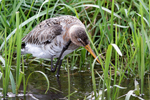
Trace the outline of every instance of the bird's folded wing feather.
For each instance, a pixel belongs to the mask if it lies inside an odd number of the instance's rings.
[[[43,24],[45,23],[40,23],[40,24],[36,26],[33,30],[22,39],[22,42],[34,44],[40,45],[43,44],[51,43],[52,40],[57,36],[61,34],[62,30],[62,26],[58,24],[48,25],[47,23]]]

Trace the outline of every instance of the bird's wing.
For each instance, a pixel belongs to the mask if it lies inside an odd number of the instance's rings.
[[[44,44],[51,43],[52,40],[57,36],[61,34],[62,30],[62,26],[55,20],[49,21],[51,20],[46,20],[42,22],[38,25],[28,34],[23,38],[22,37],[22,42],[34,44],[41,45],[39,44]]]

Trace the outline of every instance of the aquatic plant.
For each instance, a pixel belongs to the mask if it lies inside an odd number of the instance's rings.
[[[2,82],[3,93],[4,99],[8,91],[8,85],[12,84],[11,85],[12,92],[17,94],[22,81],[24,85],[24,93],[26,92],[26,88],[29,77],[25,75],[25,71],[23,61],[25,60],[29,63],[36,62],[41,64],[41,63],[45,66],[49,66],[49,63],[36,59],[29,55],[26,55],[22,57],[20,55],[21,42],[21,38],[31,31],[37,24],[46,19],[57,16],[64,15],[71,15],[75,16],[81,20],[85,25],[87,30],[87,34],[90,40],[92,49],[94,49],[96,53],[102,64],[103,65],[98,64],[90,55],[85,49],[81,47],[74,52],[66,56],[62,68],[64,69],[68,68],[73,69],[77,68],[81,71],[89,70],[88,67],[90,67],[91,75],[92,76],[93,90],[90,95],[85,95],[84,99],[89,98],[93,98],[97,99],[102,98],[113,99],[122,98],[118,96],[121,89],[125,90],[126,88],[120,87],[121,83],[124,79],[131,78],[138,79],[140,90],[140,95],[143,95],[145,91],[144,90],[145,75],[149,74],[150,66],[149,62],[150,58],[149,54],[150,50],[149,34],[150,20],[150,0],[131,0],[127,1],[123,0],[62,0],[45,0],[44,2],[35,0],[0,0],[0,53],[0,60],[2,63],[0,66],[0,78]],[[135,91],[129,91],[122,97],[129,98]],[[68,98],[72,96],[77,93],[69,91],[71,87],[68,85]],[[123,56],[119,56],[118,52],[112,44],[116,44],[120,50]],[[103,71],[103,73],[98,73],[100,72],[94,69],[97,67]],[[16,64],[16,68],[12,67],[13,61],[17,62]],[[69,81],[70,77],[68,73],[68,84],[71,84]],[[42,72],[39,72],[44,75],[47,80],[46,75]],[[14,76],[14,69],[16,74]],[[17,56],[13,55],[17,53]],[[97,79],[99,82],[97,85]],[[66,64],[65,60],[68,61]],[[31,77],[32,74],[28,75]],[[46,69],[49,70],[49,68]]]

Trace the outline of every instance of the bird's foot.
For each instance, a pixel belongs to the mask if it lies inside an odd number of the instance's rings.
[[[56,70],[55,69],[51,69],[51,72],[55,72]]]
[[[54,75],[59,78],[61,76],[58,74]]]

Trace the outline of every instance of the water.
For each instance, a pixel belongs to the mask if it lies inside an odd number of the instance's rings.
[[[37,73],[34,74],[36,75],[31,76],[31,78],[28,84],[28,91],[33,94],[33,96],[39,99],[47,100],[54,99],[66,99],[66,97],[68,94],[68,74],[66,70],[62,69],[61,69],[60,73],[60,77],[58,78],[54,75],[56,74],[49,71],[50,70],[45,70],[44,66],[42,71],[48,76],[50,84],[50,88],[51,87],[47,94],[44,94],[45,91],[47,87],[47,84],[45,79],[41,74]],[[78,69],[76,70],[70,70],[70,93],[75,93],[70,97],[73,99],[83,99],[86,95],[90,94],[93,89],[92,83],[91,74],[89,71],[79,72]],[[28,72],[30,73],[29,70]]]
[[[22,84],[20,88],[19,96],[15,97],[10,93],[9,92],[9,96],[12,96],[7,98],[10,100],[39,100],[46,100],[59,99],[66,100],[68,95],[68,76],[67,69],[62,68],[60,72],[60,77],[58,78],[54,75],[56,74],[48,70],[49,68],[36,63],[33,63],[29,65],[25,65],[29,67],[26,67],[25,69],[26,79],[31,72],[36,71],[41,71],[45,73],[48,77],[50,83],[50,87],[49,91],[45,94],[45,93],[47,87],[47,83],[45,78],[42,74],[38,73],[34,73],[30,78],[28,83],[27,92],[26,96],[23,96],[23,89]],[[70,70],[70,93],[72,93],[71,97],[71,100],[82,100],[86,97],[85,96],[87,97],[91,95],[93,91],[93,87],[91,74],[90,70],[82,71],[79,72],[79,69],[75,69],[77,70]],[[134,78],[130,77],[132,78],[127,79],[123,79],[120,86],[125,87],[127,87],[127,89],[120,89],[119,92],[118,97],[121,97],[117,100],[124,100],[125,98],[125,94],[127,94],[130,90],[134,90]],[[148,75],[145,75],[144,95],[142,98],[146,99],[144,100],[149,100],[150,98],[150,91],[149,89],[150,87],[148,83]],[[99,83],[99,79],[98,75],[95,75],[96,79],[97,87]],[[137,100],[139,99],[132,96],[130,100]],[[98,65],[97,70],[99,73],[99,67]],[[137,79],[137,80],[140,84],[140,80]],[[101,88],[103,84],[101,82]],[[113,79],[112,82],[113,84]]]

